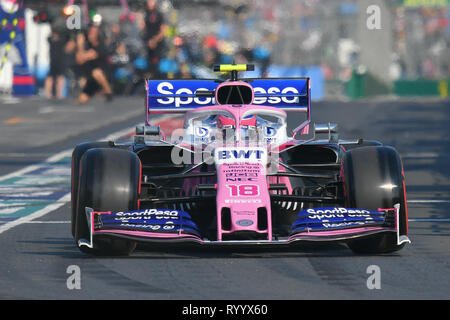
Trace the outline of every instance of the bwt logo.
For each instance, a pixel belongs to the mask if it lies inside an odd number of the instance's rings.
[[[258,162],[267,163],[267,157],[266,150],[259,148],[217,148],[214,152],[215,156],[215,160],[216,164],[226,163],[241,162]]]
[[[224,150],[219,152],[218,153],[218,158],[219,160],[234,159],[249,159],[253,154],[256,159],[261,159],[261,155],[265,152],[261,150]]]
[[[277,131],[275,128],[269,127],[265,127],[265,136],[267,137],[271,137],[276,135]]]
[[[195,130],[195,135],[199,137],[205,137],[209,135],[209,130],[207,128],[203,127],[196,127]]]

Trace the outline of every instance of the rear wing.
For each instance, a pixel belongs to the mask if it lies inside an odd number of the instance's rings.
[[[150,114],[173,113],[182,113],[202,107],[217,105],[214,97],[205,95],[196,95],[196,91],[213,92],[221,82],[213,79],[190,79],[188,80],[146,80],[147,102],[146,112],[147,114],[147,125],[150,125]],[[240,81],[247,82],[253,88],[254,94],[253,105],[269,106],[276,107],[288,112],[299,112],[307,114],[307,121],[300,126],[306,127],[310,121],[310,78],[265,78],[263,79],[240,79]]]

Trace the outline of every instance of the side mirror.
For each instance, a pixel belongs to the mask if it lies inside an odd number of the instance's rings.
[[[338,141],[338,125],[334,123],[329,123],[327,124],[314,124],[314,135],[319,134],[328,134],[328,139],[330,143],[337,143]]]
[[[136,135],[155,135],[159,136],[160,132],[160,127],[158,126],[136,126]]]
[[[160,138],[160,127],[158,126],[136,126],[136,134],[134,137],[134,143],[137,144],[145,144],[145,138],[146,136],[150,136],[150,140],[159,140]]]
[[[329,123],[327,124],[314,124],[314,130],[315,134],[320,134],[327,133],[325,134],[337,133],[338,131],[338,125],[334,123]]]

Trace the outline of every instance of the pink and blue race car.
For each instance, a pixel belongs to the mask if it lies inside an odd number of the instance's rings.
[[[146,81],[147,91],[146,120],[144,127],[136,128],[135,140],[129,143],[89,142],[76,146],[72,158],[72,233],[80,250],[92,254],[129,254],[141,243],[190,243],[205,246],[235,246],[290,245],[306,241],[345,242],[355,253],[384,253],[396,251],[409,243],[404,175],[401,160],[395,149],[375,141],[339,140],[335,124],[318,125],[311,123],[310,78],[238,79],[238,72],[252,69],[252,65],[217,65],[215,71],[232,75],[228,80],[150,80]],[[152,114],[184,113],[184,125],[169,136],[161,127],[151,125]],[[294,114],[303,116],[303,121],[288,134],[287,117]]]

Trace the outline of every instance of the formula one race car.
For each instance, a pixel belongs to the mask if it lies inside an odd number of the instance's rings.
[[[398,250],[410,241],[407,236],[408,231],[404,173],[399,155],[395,150],[376,141],[338,140],[336,124],[313,125],[310,116],[310,78],[252,79],[238,79],[238,71],[250,70],[252,65],[233,65],[215,65],[215,72],[231,72],[230,80],[147,80],[146,121],[144,127],[137,128],[134,142],[119,144],[112,142],[91,142],[80,144],[74,149],[72,159],[72,232],[79,250],[93,254],[130,254],[138,243],[193,243],[206,246],[232,246],[287,245],[308,241],[345,242],[355,253],[386,253]],[[159,126],[151,126],[151,114],[184,113],[184,126],[167,137]],[[304,116],[304,121],[288,136],[287,115]]]

